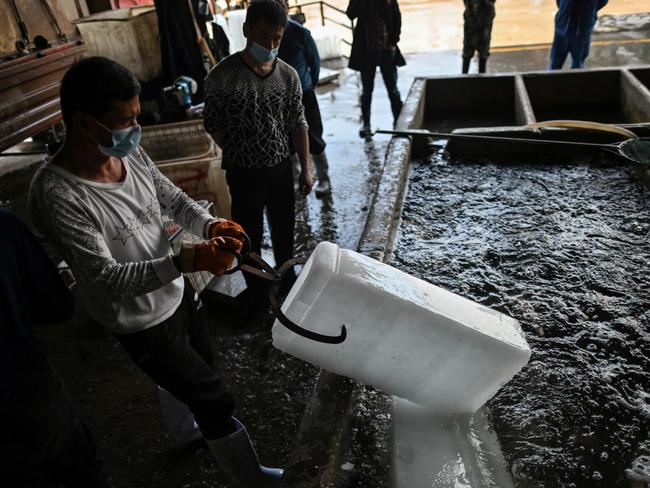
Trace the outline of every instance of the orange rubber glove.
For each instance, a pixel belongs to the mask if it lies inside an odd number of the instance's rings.
[[[227,220],[222,220],[214,223],[210,226],[208,233],[210,238],[225,236],[236,238],[240,239],[243,233],[244,233],[244,229],[237,223],[233,221]]]
[[[229,269],[235,258],[231,253],[224,250],[240,253],[243,245],[243,241],[233,237],[223,236],[199,243],[194,243],[186,241],[181,243],[181,249],[176,261],[178,269],[184,273],[188,273],[198,271],[208,271],[216,275],[220,275]]]

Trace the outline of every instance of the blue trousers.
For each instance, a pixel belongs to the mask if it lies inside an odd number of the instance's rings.
[[[549,69],[553,70],[557,69],[561,69],[569,53],[571,54],[572,63],[571,69],[584,68],[585,61],[589,53],[591,34],[591,30],[579,34],[570,34],[564,35],[555,33],[551,49]]]

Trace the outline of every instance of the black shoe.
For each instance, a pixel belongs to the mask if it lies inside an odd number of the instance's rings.
[[[462,60],[462,74],[468,74],[470,65],[471,59],[470,57],[463,57]]]
[[[479,58],[479,73],[486,73],[487,59],[488,58]]]
[[[371,139],[372,135],[372,132],[370,127],[369,124],[364,124],[360,130],[359,131],[359,137],[360,137],[367,140]]]

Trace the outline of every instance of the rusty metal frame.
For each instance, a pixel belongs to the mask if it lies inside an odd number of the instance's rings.
[[[71,42],[31,54],[0,64],[0,152],[26,139],[50,128],[62,120],[59,103],[59,85],[64,74],[75,61],[87,54],[85,46],[79,42]]]

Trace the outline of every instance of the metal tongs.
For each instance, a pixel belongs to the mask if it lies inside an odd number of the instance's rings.
[[[238,271],[263,279],[271,283],[268,292],[268,297],[273,312],[281,324],[293,332],[304,337],[318,342],[330,344],[340,344],[346,339],[347,333],[345,325],[341,325],[341,333],[337,336],[330,336],[314,332],[304,328],[295,323],[282,312],[280,302],[278,298],[280,284],[285,273],[295,265],[306,263],[306,258],[294,258],[286,261],[276,270],[256,253],[251,251],[250,238],[243,232],[244,245],[240,253],[223,249],[222,250],[233,255],[237,261],[237,265],[227,270],[224,274],[232,274]],[[259,268],[248,264],[242,264],[245,258],[259,266]]]

